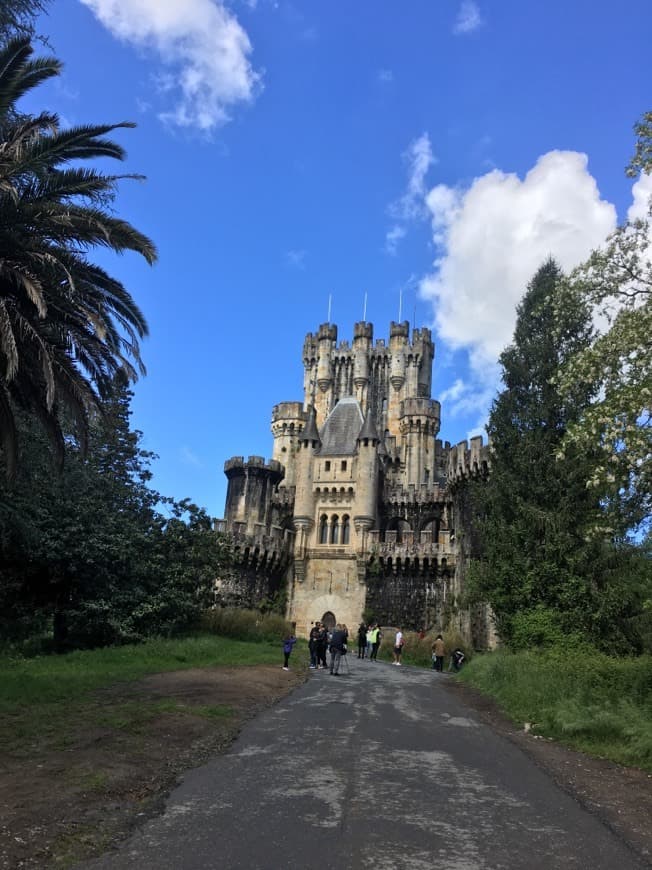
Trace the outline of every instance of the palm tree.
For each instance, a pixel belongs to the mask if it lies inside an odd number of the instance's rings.
[[[33,59],[29,39],[16,39],[0,52],[0,440],[10,476],[15,470],[18,456],[15,415],[16,407],[38,416],[52,436],[59,456],[63,457],[62,413],[72,417],[80,443],[85,442],[91,415],[101,412],[101,401],[111,395],[116,380],[133,381],[144,371],[138,343],[148,332],[144,317],[124,285],[88,259],[87,252],[99,246],[119,252],[134,250],[152,264],[157,257],[153,242],[109,211],[121,178],[140,178],[133,175],[108,175],[77,163],[100,157],[125,158],[123,148],[105,136],[118,128],[135,126],[129,123],[61,128],[58,116],[47,111],[35,116],[20,115],[15,107],[19,98],[47,79],[60,74],[61,64],[54,58]]]

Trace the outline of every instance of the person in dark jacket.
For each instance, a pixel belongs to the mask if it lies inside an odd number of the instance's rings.
[[[319,631],[316,645],[316,649],[318,664],[318,669],[327,668],[326,656],[328,641],[328,633],[325,625],[320,622],[319,625]]]
[[[284,662],[283,669],[287,671],[289,670],[289,658],[294,646],[296,642],[295,629],[296,631],[296,624],[292,622],[291,631],[285,638],[283,642]]]
[[[339,675],[339,669],[341,658],[345,651],[346,636],[341,624],[337,624],[331,635],[330,644],[330,675]]]
[[[365,623],[360,623],[358,630],[358,634],[357,638],[358,642],[358,659],[364,659],[367,645],[367,628]]]
[[[316,669],[318,662],[317,655],[317,651],[320,629],[320,622],[315,622],[310,631],[309,638],[310,666],[311,669]]]

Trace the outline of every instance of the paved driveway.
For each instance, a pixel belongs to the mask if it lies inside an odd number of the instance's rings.
[[[362,661],[348,655],[350,672],[336,678],[321,670],[285,700],[248,724],[228,753],[186,775],[181,785],[170,795],[164,815],[148,823],[117,851],[84,866],[98,870],[130,868],[165,870],[207,870],[211,868],[247,868],[251,870],[282,870],[368,868],[372,870],[476,870],[582,868],[594,870],[625,870],[646,866],[597,819],[584,810],[514,745],[492,731],[443,688],[448,676],[408,667]]]

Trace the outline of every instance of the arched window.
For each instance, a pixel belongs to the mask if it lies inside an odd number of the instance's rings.
[[[328,529],[327,516],[323,514],[320,519],[319,536],[319,540],[320,544],[328,544]]]
[[[339,540],[339,519],[337,515],[333,515],[331,522],[331,531],[330,540],[331,544],[337,544]]]
[[[344,546],[350,543],[350,519],[348,515],[345,515],[342,520],[342,529],[341,542]]]

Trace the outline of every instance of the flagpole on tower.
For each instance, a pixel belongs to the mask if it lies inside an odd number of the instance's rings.
[[[327,321],[330,325],[331,320],[331,316],[332,298],[332,294],[329,294],[328,301],[328,321]]]
[[[399,293],[399,309],[398,320],[399,324],[401,322],[402,312],[402,288],[401,286]]]
[[[366,322],[367,301],[367,293],[365,290],[364,297],[363,318],[363,322]]]

